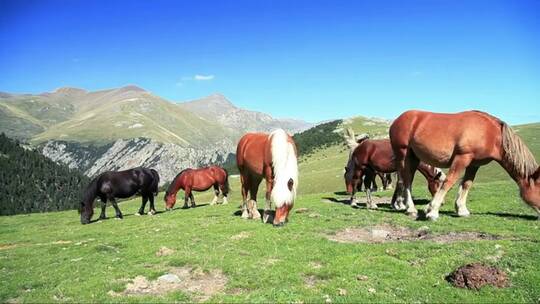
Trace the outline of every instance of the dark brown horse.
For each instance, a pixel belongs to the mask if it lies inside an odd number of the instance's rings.
[[[477,111],[470,111],[453,114],[447,114],[418,111],[407,111],[399,116],[390,127],[390,135],[392,147],[396,158],[396,164],[405,188],[405,199],[408,207],[407,212],[413,215],[417,214],[410,193],[410,189],[414,173],[420,161],[436,166],[449,168],[447,178],[439,189],[426,209],[426,218],[436,220],[439,215],[439,209],[444,200],[446,194],[461,174],[465,171],[455,203],[456,212],[460,216],[469,216],[470,214],[466,207],[466,198],[479,167],[494,160],[502,166],[519,186],[521,198],[540,214],[540,169],[533,155],[523,142],[506,123],[486,113]]]
[[[276,207],[276,211],[273,222],[274,226],[283,226],[287,220],[289,212],[293,208],[298,182],[298,171],[296,146],[291,136],[281,129],[278,129],[269,134],[261,133],[249,133],[243,136],[238,143],[236,156],[241,178],[243,203],[242,201],[242,218],[260,218],[261,216],[257,209],[257,194],[259,185],[264,177],[266,181],[266,202],[264,212],[263,223],[268,221],[272,201]],[[249,193],[250,201],[246,200]]]
[[[105,172],[94,178],[87,187],[82,201],[80,210],[81,214],[81,224],[89,224],[93,213],[93,203],[96,198],[100,198],[102,203],[101,212],[99,219],[106,219],[105,211],[107,201],[111,202],[116,212],[116,217],[122,220],[123,216],[117,204],[115,198],[127,198],[137,194],[142,194],[142,204],[137,214],[142,216],[147,201],[150,201],[150,207],[149,214],[155,214],[154,197],[158,193],[159,175],[155,169],[140,168],[136,168],[127,170],[115,172],[111,171]]]
[[[397,171],[393,159],[393,153],[389,139],[370,140],[366,135],[357,140],[352,129],[348,129],[346,136],[347,143],[351,150],[345,171],[344,178],[347,192],[351,194],[351,206],[357,207],[357,200],[355,196],[357,185],[361,182],[364,175],[373,177],[375,172],[386,173],[391,173]],[[428,183],[428,189],[433,196],[444,179],[444,173],[439,169],[429,165],[422,163],[419,166],[419,170],[424,176]],[[366,184],[365,189],[367,197],[367,208],[373,209],[378,207],[372,200],[371,195],[371,189]],[[406,207],[402,205],[402,201],[399,196],[394,195],[391,206],[402,211]],[[395,193],[399,192],[400,188],[396,187]]]
[[[188,200],[191,199],[191,207],[195,207],[195,200],[192,191],[205,191],[213,187],[215,195],[211,203],[212,206],[217,203],[220,192],[223,196],[223,204],[227,204],[227,196],[229,191],[228,172],[224,169],[218,166],[209,166],[209,167],[198,169],[193,169],[189,168],[182,171],[173,179],[165,194],[164,199],[167,210],[171,210],[176,202],[176,194],[181,189],[185,191],[184,205],[183,208],[188,208]]]

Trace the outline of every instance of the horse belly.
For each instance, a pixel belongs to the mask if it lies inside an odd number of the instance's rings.
[[[415,142],[413,146],[412,145],[412,150],[418,159],[426,163],[436,167],[442,168],[446,168],[450,166],[452,158],[453,153],[453,149],[451,147],[447,147],[443,145],[438,146],[436,145],[426,145],[421,143]]]

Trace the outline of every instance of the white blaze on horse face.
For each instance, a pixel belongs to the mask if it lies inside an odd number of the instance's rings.
[[[273,131],[270,135],[273,171],[274,175],[274,182],[271,194],[271,198],[277,209],[285,204],[292,205],[294,202],[298,185],[298,171],[297,158],[293,144],[289,142],[287,133],[281,129]],[[289,180],[293,180],[291,190],[289,190]]]

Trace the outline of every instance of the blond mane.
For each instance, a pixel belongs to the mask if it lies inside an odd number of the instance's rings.
[[[512,174],[523,178],[527,178],[535,173],[538,167],[538,165],[533,155],[520,137],[505,123],[501,121],[502,127],[502,137],[503,159],[510,167]]]

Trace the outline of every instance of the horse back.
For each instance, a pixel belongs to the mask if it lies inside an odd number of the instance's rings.
[[[492,158],[498,155],[501,144],[501,121],[487,113],[476,111],[469,111],[449,114],[418,111],[407,111],[398,117],[390,127],[390,133],[391,141],[394,151],[405,148],[413,150],[419,158],[435,166],[448,166],[455,153],[463,154],[472,153],[478,160]]]

